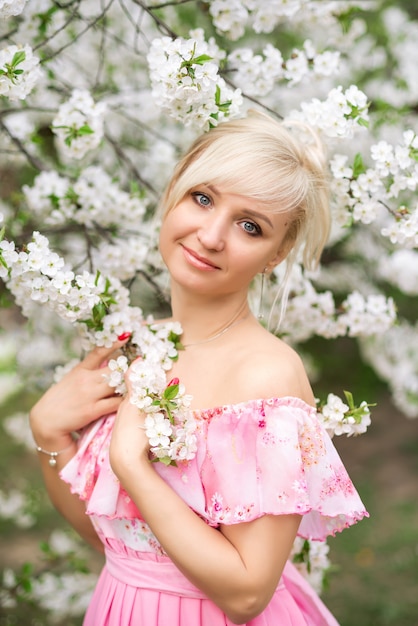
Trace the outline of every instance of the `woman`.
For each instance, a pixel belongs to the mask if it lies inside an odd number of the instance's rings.
[[[215,626],[234,623],[256,626],[336,625],[335,619],[287,560],[296,535],[320,540],[368,515],[332,444],[317,420],[313,394],[299,356],[288,345],[267,331],[250,312],[247,289],[257,274],[268,274],[286,258],[288,271],[297,255],[303,255],[305,266],[316,265],[327,238],[329,225],[327,179],[320,149],[294,137],[305,129],[290,129],[264,115],[254,114],[245,119],[224,123],[198,139],[177,167],[162,202],[164,213],[160,236],[160,250],[171,277],[172,319],[181,322],[183,347],[167,376],[167,386],[175,385],[178,378],[192,396],[190,414],[195,425],[196,449],[189,459],[168,465],[153,461],[142,412],[130,402],[133,382],[127,376],[128,394],[123,399],[113,394],[105,379],[107,359],[130,338],[129,329],[111,349],[96,348],[80,364],[44,395],[31,412],[32,431],[40,454],[46,485],[53,503],[83,537],[106,553],[106,564],[84,622],[85,626]],[[81,431],[77,445],[71,433]]]

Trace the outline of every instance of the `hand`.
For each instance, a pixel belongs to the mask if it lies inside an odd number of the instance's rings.
[[[129,475],[133,471],[137,471],[142,460],[149,464],[149,454],[150,444],[144,428],[145,414],[130,402],[131,388],[128,371],[125,376],[127,390],[127,394],[119,406],[113,428],[109,452],[110,463],[114,472],[123,484],[124,477]]]
[[[114,394],[114,389],[109,386],[105,376],[110,373],[106,363],[116,350],[124,344],[127,340],[115,342],[111,348],[95,348],[76,366],[44,394],[31,410],[30,417],[31,426],[36,443],[48,449],[56,449],[59,445],[59,441],[68,440],[69,433],[80,429],[102,416],[117,411],[123,397]],[[52,448],[48,448],[49,442],[53,443]]]

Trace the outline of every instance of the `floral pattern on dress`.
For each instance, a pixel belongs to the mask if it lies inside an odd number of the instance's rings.
[[[197,423],[198,447],[195,458],[187,462],[179,462],[177,467],[155,464],[154,468],[179,496],[209,525],[232,524],[251,521],[263,515],[301,514],[303,518],[299,530],[300,536],[311,539],[322,540],[368,515],[349,477],[331,440],[319,421],[315,409],[295,397],[256,400],[192,412]],[[62,478],[70,483],[71,489],[87,502],[87,511],[104,537],[123,540],[128,547],[160,554],[162,549],[146,525],[134,503],[122,489],[111,469],[108,457],[108,450],[114,416],[109,416],[99,421],[81,437],[78,452],[61,472]]]
[[[299,438],[299,445],[302,458],[302,462],[305,467],[309,467],[311,465],[317,464],[325,452],[324,444],[321,430],[319,422],[317,423],[308,423],[304,424],[300,431]]]
[[[355,488],[344,467],[342,467],[333,471],[332,477],[331,475],[329,479],[324,480],[322,484],[322,496],[324,499],[340,492],[344,493],[347,497],[353,495],[355,492]]]

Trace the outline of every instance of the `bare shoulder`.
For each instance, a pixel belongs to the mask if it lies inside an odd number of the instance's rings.
[[[302,360],[296,351],[290,346],[264,329],[259,329],[263,332],[257,332],[255,345],[251,345],[250,341],[244,349],[245,358],[241,358],[236,374],[241,388],[245,388],[247,393],[254,398],[266,397],[264,398],[291,396],[300,398],[309,404],[315,405],[313,393]]]

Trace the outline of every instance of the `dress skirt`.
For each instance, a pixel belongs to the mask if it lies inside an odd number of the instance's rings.
[[[233,624],[215,604],[185,578],[169,558],[152,553],[138,552],[128,548],[118,541],[110,540],[106,548],[106,561],[84,620],[83,626],[229,626]],[[338,626],[337,622],[309,585],[292,564],[288,563],[278,586],[269,604],[261,614],[246,623],[246,626]]]

